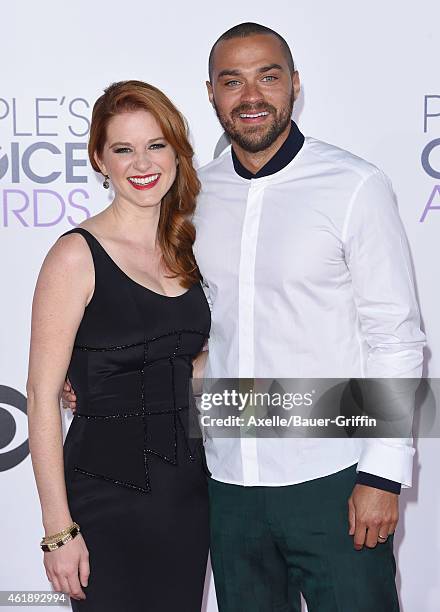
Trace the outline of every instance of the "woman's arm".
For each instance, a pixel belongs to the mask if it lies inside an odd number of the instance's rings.
[[[71,356],[75,336],[94,286],[94,270],[90,251],[80,235],[69,235],[59,240],[49,252],[42,266],[35,291],[32,313],[32,326],[28,381],[27,385],[29,436],[30,451],[41,505],[45,535],[53,535],[73,523],[68,506],[64,476],[61,418],[59,404],[60,396]],[[44,553],[46,570],[56,589],[77,596],[84,595],[78,582],[78,568],[81,563],[84,572],[87,549],[80,535],[56,551]]]

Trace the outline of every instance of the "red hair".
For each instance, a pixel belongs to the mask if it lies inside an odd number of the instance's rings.
[[[101,158],[107,135],[107,127],[112,117],[124,112],[143,110],[152,114],[160,126],[165,139],[173,147],[178,159],[177,174],[174,183],[162,200],[158,228],[158,241],[166,268],[170,271],[173,276],[181,278],[181,285],[188,288],[201,279],[192,249],[195,238],[195,229],[190,219],[195,209],[196,198],[200,190],[200,184],[192,160],[195,153],[189,141],[187,121],[165,94],[155,87],[144,82],[133,80],[112,83],[95,103],[92,114],[88,150],[91,165],[96,172],[100,172],[94,156]]]

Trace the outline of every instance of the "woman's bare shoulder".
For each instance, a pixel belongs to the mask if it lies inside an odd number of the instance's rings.
[[[63,235],[59,238],[48,253],[48,257],[61,262],[68,266],[82,266],[86,264],[93,264],[90,249],[85,238],[78,232]],[[95,237],[99,236],[102,223],[101,217],[103,213],[99,213],[87,219],[78,226],[78,228],[86,230]]]
[[[59,237],[48,252],[42,264],[37,283],[37,290],[43,286],[47,289],[52,288],[55,290],[65,288],[70,284],[71,289],[74,287],[78,290],[84,289],[84,291],[89,292],[94,284],[94,265],[92,255],[86,240],[78,233],[73,233]]]
[[[48,253],[45,261],[49,261],[57,264],[61,264],[70,268],[76,268],[93,263],[90,249],[84,237],[79,233],[72,233],[60,237],[51,248]]]

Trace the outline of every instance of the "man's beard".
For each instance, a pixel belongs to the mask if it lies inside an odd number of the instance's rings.
[[[253,106],[249,104],[243,104],[235,108],[231,113],[232,119],[220,114],[214,100],[213,102],[214,108],[220,123],[225,132],[229,138],[247,152],[254,153],[264,151],[272,145],[287,127],[290,123],[294,104],[294,95],[293,90],[288,103],[278,111],[275,107],[267,103],[261,103],[257,106]],[[248,114],[268,111],[273,119],[268,129],[262,131],[260,126],[250,126],[241,133],[235,127],[233,119],[241,120],[239,118],[240,113],[246,113]]]

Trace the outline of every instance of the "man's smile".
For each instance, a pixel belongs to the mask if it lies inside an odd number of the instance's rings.
[[[239,116],[240,120],[246,123],[256,124],[257,123],[262,123],[267,119],[265,118],[269,115],[269,111],[263,111],[262,112],[254,113],[240,113]]]

